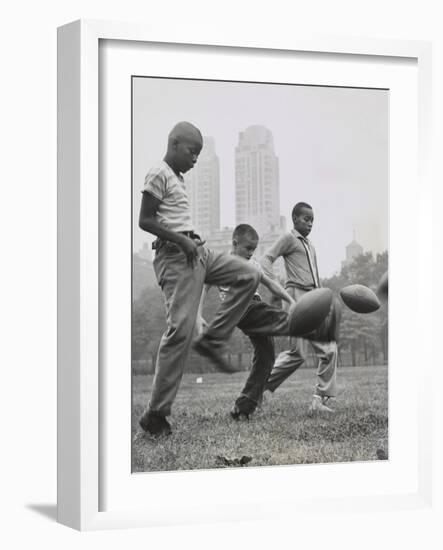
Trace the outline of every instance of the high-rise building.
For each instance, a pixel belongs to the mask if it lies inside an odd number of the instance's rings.
[[[188,194],[190,205],[192,218],[196,232],[205,237],[220,229],[220,178],[219,159],[215,151],[215,146],[214,139],[210,137],[204,137],[204,145],[195,167],[184,176],[188,186]]]
[[[262,235],[275,232],[280,230],[279,162],[274,150],[272,131],[262,126],[254,125],[239,133],[239,142],[235,150],[236,213],[236,224],[249,223]]]
[[[224,227],[210,234],[206,240],[206,241],[209,248],[215,252],[221,252],[228,253],[232,246],[232,236],[234,228],[230,227]]]

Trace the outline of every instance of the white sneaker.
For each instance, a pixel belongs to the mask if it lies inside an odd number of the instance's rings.
[[[318,395],[314,395],[312,399],[311,405],[310,408],[310,412],[319,412],[334,413],[335,411],[329,407],[325,405],[325,401],[329,399]]]
[[[274,393],[269,390],[265,390],[262,395],[257,408],[260,409],[269,405],[272,401],[274,397]]]

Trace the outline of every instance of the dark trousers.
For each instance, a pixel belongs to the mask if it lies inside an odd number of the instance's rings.
[[[279,308],[272,306],[255,296],[237,326],[250,338],[254,351],[250,373],[240,394],[235,403],[238,410],[243,413],[252,414],[261,398],[265,385],[274,365],[275,356],[273,336],[278,335],[289,336],[288,313]]]

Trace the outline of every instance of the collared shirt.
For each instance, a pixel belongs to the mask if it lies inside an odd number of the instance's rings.
[[[261,264],[266,275],[273,277],[272,265],[279,256],[283,258],[287,276],[286,287],[293,285],[308,290],[320,286],[317,263],[316,252],[310,240],[302,236],[297,230],[293,229],[291,231],[284,234],[266,251],[261,260]]]
[[[218,288],[219,290],[221,302],[225,300],[226,296],[230,289],[230,287],[226,287],[220,286]],[[263,269],[261,265],[253,258],[252,257],[249,261],[259,272],[261,274],[263,273]],[[255,292],[254,297],[255,298],[261,300],[261,295],[257,292]],[[247,261],[249,260],[244,260]]]
[[[150,169],[146,176],[142,192],[148,192],[156,198],[161,201],[157,211],[157,218],[167,229],[178,232],[185,231],[192,231],[194,228],[192,223],[190,207],[184,179],[181,175],[177,176],[171,168],[165,161],[161,161]]]

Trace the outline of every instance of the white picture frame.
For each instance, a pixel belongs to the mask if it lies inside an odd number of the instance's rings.
[[[78,21],[60,28],[58,34],[58,232],[58,499],[58,522],[81,530],[234,520],[270,517],[265,509],[267,496],[265,489],[261,500],[237,496],[237,505],[228,509],[210,493],[201,493],[211,500],[192,505],[187,496],[192,488],[220,484],[220,477],[216,472],[170,474],[144,479],[158,492],[167,483],[178,493],[174,506],[167,503],[138,507],[130,502],[129,491],[119,505],[104,510],[100,485],[106,478],[102,465],[104,445],[101,427],[104,415],[100,339],[102,316],[101,305],[107,294],[99,285],[101,273],[100,217],[104,207],[101,200],[99,170],[101,153],[99,115],[101,107],[99,97],[100,41],[124,41],[129,51],[132,45],[143,43],[158,48],[173,44],[177,47],[193,44],[210,58],[215,48],[228,49],[231,56],[244,55],[249,51],[272,52],[281,56],[282,64],[291,52],[319,55],[343,56],[353,60],[389,59],[392,64],[408,59],[416,64],[418,88],[416,107],[418,115],[417,124],[419,196],[424,203],[431,196],[432,186],[429,173],[431,48],[427,42],[379,40],[340,37],[282,36],[278,38],[249,37],[226,40],[222,37],[188,36],[186,30],[173,36],[141,25],[98,21]],[[309,510],[334,505],[336,511],[414,509],[430,507],[432,499],[432,475],[431,404],[426,394],[432,375],[432,360],[424,360],[422,369],[416,372],[414,387],[417,455],[402,479],[411,478],[402,491],[400,478],[397,490],[371,494],[339,493],[335,483],[322,492],[320,487],[312,487],[312,498],[297,498],[287,491],[292,479],[292,467],[267,469],[260,472],[230,471],[221,481],[225,485],[245,482],[254,485],[257,475],[271,485],[280,484],[280,492],[272,494],[271,502],[285,502],[285,507],[273,507],[273,517],[281,517],[298,509]],[[412,275],[415,306],[421,315],[432,315],[430,300],[432,289],[420,284],[426,275],[419,266],[431,260],[432,246],[422,246],[416,274]],[[333,470],[324,465],[317,467],[314,478],[329,477],[344,481],[353,465],[336,465]],[[401,302],[395,292],[390,306],[393,311]],[[423,221],[420,231],[430,230],[430,219]],[[133,476],[131,485],[143,483]],[[398,228],[390,227],[395,237]]]

